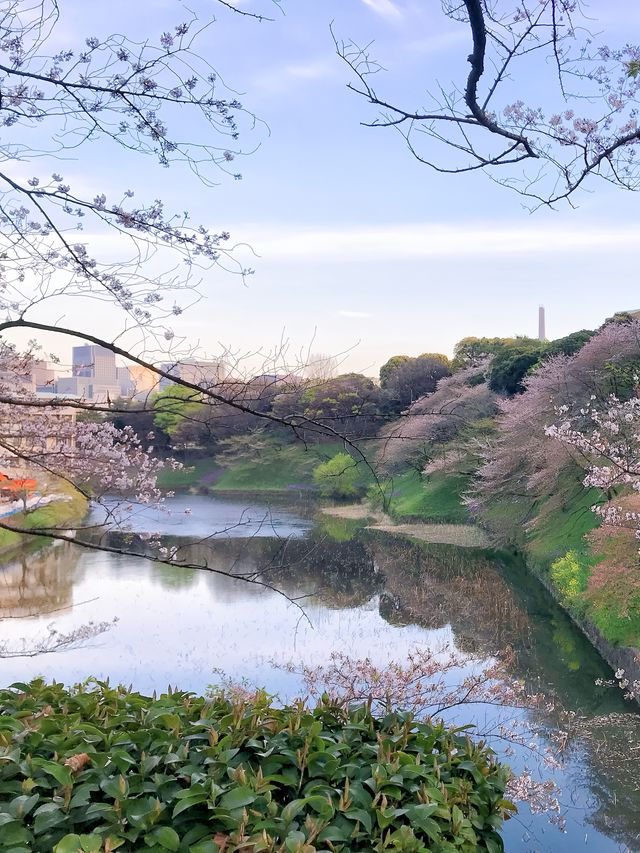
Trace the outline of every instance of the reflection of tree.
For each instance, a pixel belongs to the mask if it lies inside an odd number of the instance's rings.
[[[43,615],[52,611],[71,607],[73,603],[73,588],[81,550],[67,543],[54,547],[48,547],[37,550],[25,550],[18,553],[15,559],[0,568],[0,619],[4,617],[23,617]]]
[[[591,734],[587,756],[590,777],[589,786],[596,801],[588,821],[598,830],[623,845],[623,849],[640,850],[640,783],[638,777],[638,745],[640,741],[640,719],[637,714],[628,714],[623,718],[613,719]]]
[[[634,851],[640,849],[640,821],[637,746],[640,742],[640,717],[622,702],[619,694],[595,687],[596,678],[608,678],[610,673],[604,662],[532,575],[515,559],[503,568],[499,561],[469,549],[405,542],[376,535],[370,549],[385,578],[385,591],[381,598],[381,615],[393,624],[417,624],[433,629],[450,623],[459,649],[472,654],[500,656],[508,645],[514,650],[512,675],[525,681],[529,689],[539,690],[559,701],[560,706],[578,713],[574,756],[584,765],[592,800],[587,808],[587,817],[598,830]],[[551,736],[567,723],[551,711],[539,719],[540,730]]]
[[[432,630],[451,623],[459,650],[467,653],[493,655],[506,647],[530,642],[531,626],[526,613],[517,603],[496,563],[477,552],[452,546],[428,546],[418,543],[376,536],[372,541],[371,548],[376,562],[385,576],[385,594],[381,603],[381,615],[394,624],[415,623]]]
[[[188,589],[198,583],[199,577],[199,572],[194,569],[185,569],[171,565],[157,564],[151,568],[148,574],[152,581],[158,583],[164,589],[168,591]]]
[[[291,541],[286,548],[285,561],[280,569],[275,564],[269,576],[289,595],[307,594],[313,602],[334,609],[359,607],[368,603],[383,587],[383,580],[379,573],[369,550],[360,539],[354,538],[349,541],[334,541],[319,534],[308,539]]]
[[[213,539],[185,545],[180,548],[178,559],[207,566],[213,572],[206,576],[209,589],[217,599],[236,603],[246,598],[264,595],[264,590],[259,586],[250,586],[223,575],[227,574],[255,576],[293,599],[301,598],[331,608],[351,608],[366,604],[381,588],[382,582],[367,548],[357,538],[350,541],[333,541],[322,535],[315,535],[305,539],[280,539],[263,537],[223,539]],[[153,572],[152,576],[165,585],[166,577]]]

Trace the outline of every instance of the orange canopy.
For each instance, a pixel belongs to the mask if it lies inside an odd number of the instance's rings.
[[[36,487],[36,479],[10,479],[3,475],[0,479],[2,482],[0,489],[5,490],[34,490]]]

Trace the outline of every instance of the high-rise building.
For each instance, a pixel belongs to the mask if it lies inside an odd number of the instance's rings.
[[[538,339],[542,341],[546,340],[545,315],[545,309],[543,305],[539,305],[538,326]]]
[[[129,398],[133,396],[135,392],[135,384],[129,367],[125,366],[116,368],[120,392],[120,396],[124,398]]]
[[[47,362],[43,360],[35,360],[31,366],[31,375],[33,383],[36,389],[45,391],[54,389],[56,381],[56,370]]]
[[[111,384],[115,386],[118,382],[115,355],[110,349],[96,345],[86,344],[81,346],[73,347],[72,362],[72,372],[73,376],[93,378],[100,384]]]
[[[115,360],[115,355],[111,350],[98,345],[87,344],[72,348],[72,378],[58,380],[58,390],[64,393],[71,393],[90,399],[95,402],[104,402],[110,399],[118,399],[121,395],[121,387]]]
[[[136,399],[141,400],[148,398],[150,394],[158,391],[160,387],[160,378],[157,373],[150,369],[139,365],[130,365],[128,369],[133,386],[132,396]]]
[[[227,367],[223,361],[187,360],[183,360],[172,363],[165,363],[161,365],[161,369],[184,381],[206,388],[212,388],[225,380],[227,376]],[[158,385],[162,390],[172,384],[171,380],[163,377]]]

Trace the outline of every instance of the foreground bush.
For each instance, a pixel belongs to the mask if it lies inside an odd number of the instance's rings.
[[[392,714],[377,720],[366,707],[347,712],[325,704],[312,711],[301,705],[279,709],[270,706],[266,696],[247,701],[219,696],[209,699],[178,691],[157,700],[98,682],[71,690],[37,681],[0,690],[0,850],[67,853],[107,851],[189,851],[193,853],[355,851],[502,851],[498,830],[511,804],[502,799],[509,770],[497,764],[489,748],[474,744],[460,729],[449,731],[439,724],[417,724],[408,715]]]

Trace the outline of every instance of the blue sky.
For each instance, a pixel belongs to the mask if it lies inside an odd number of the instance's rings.
[[[526,212],[519,197],[499,187],[482,175],[442,177],[414,160],[395,131],[361,127],[360,121],[374,116],[369,107],[347,89],[348,70],[335,53],[329,28],[331,21],[336,35],[363,43],[375,40],[373,52],[389,71],[379,82],[380,90],[414,107],[437,78],[446,85],[465,78],[469,39],[465,26],[447,21],[437,3],[394,0],[282,0],[283,15],[266,0],[245,0],[240,7],[271,12],[275,22],[259,24],[220,7],[217,22],[205,35],[201,47],[228,85],[242,93],[240,100],[264,122],[242,136],[242,145],[253,154],[241,159],[242,182],[221,176],[218,187],[204,188],[177,169],[159,173],[147,163],[100,161],[90,174],[76,173],[98,191],[102,182],[136,183],[137,198],[161,196],[178,209],[189,207],[194,220],[230,230],[235,241],[249,244],[258,256],[242,255],[257,270],[244,287],[237,278],[213,271],[205,280],[206,299],[178,322],[178,329],[215,354],[219,342],[241,350],[269,349],[285,336],[294,352],[311,344],[313,351],[348,353],[343,367],[372,374],[393,353],[450,352],[463,335],[536,334],[538,303],[546,305],[548,336],[557,337],[583,327],[593,328],[618,309],[640,307],[637,283],[637,198],[598,182],[579,198],[578,210]],[[157,34],[185,16],[176,2],[135,3],[116,0],[107,7],[72,2],[73,16],[62,19],[69,34],[101,34],[114,30]],[[588,7],[607,43],[621,43],[640,30],[640,10],[631,3],[599,1]],[[532,79],[516,82],[529,100],[549,104],[549,96]]]

